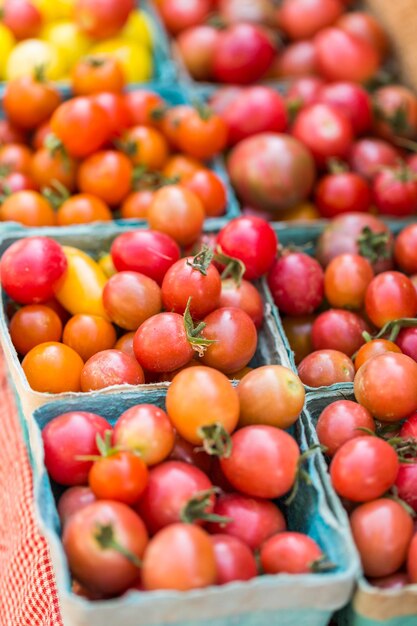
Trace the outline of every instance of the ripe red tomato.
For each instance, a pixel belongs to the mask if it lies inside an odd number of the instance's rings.
[[[282,255],[273,265],[268,276],[268,284],[275,302],[281,312],[290,315],[304,315],[312,313],[321,303],[324,295],[324,274],[318,262],[303,252],[289,252]]]
[[[247,23],[239,23],[229,27],[220,33],[214,53],[213,62],[213,75],[216,80],[223,83],[242,84],[248,84],[261,79],[272,65],[276,51],[268,33],[258,26]]]
[[[123,271],[116,274],[109,279],[106,284],[103,291],[103,304],[107,314],[112,322],[118,326],[126,330],[135,330],[147,319],[161,311],[162,306],[161,291],[157,283],[150,278],[137,272]]]
[[[337,108],[331,105],[318,103],[303,108],[297,116],[292,129],[292,134],[305,145],[310,149],[318,165],[322,167],[327,164],[327,160],[333,157],[346,158],[353,142],[353,131],[351,123],[345,115],[341,114]]]
[[[397,137],[414,138],[417,126],[417,98],[412,90],[400,85],[387,85],[375,91],[374,96],[374,105],[376,113],[374,124],[374,131],[383,138],[391,141]]]
[[[323,86],[319,93],[319,101],[330,105],[336,108],[350,120],[355,134],[358,135],[363,134],[371,128],[373,119],[372,106],[371,100],[367,91],[361,86],[351,82],[337,82]]]
[[[389,49],[389,40],[386,32],[379,22],[370,12],[350,11],[343,14],[336,23],[336,26],[347,32],[368,42],[376,49],[382,58],[386,56]]]
[[[61,524],[63,527],[73,514],[97,500],[90,488],[86,486],[80,486],[76,485],[68,488],[59,499],[57,508]]]
[[[0,178],[0,194],[7,195],[7,192],[15,193],[19,191],[28,190],[37,190],[38,186],[34,180],[28,175],[20,172],[11,172]]]
[[[185,3],[181,0],[161,0],[158,7],[165,25],[171,34],[176,34],[186,29],[204,23],[213,7],[213,0],[188,0]]]
[[[12,33],[17,40],[23,40],[37,37],[42,26],[42,16],[39,10],[33,3],[28,0],[5,0],[2,9],[2,22]]]
[[[374,202],[380,214],[398,217],[406,217],[414,214],[417,210],[417,174],[403,164],[399,166],[383,169],[376,175],[373,181],[373,190]]]
[[[316,427],[317,435],[321,444],[326,447],[326,455],[333,456],[341,446],[349,440],[366,435],[360,428],[365,428],[375,433],[375,423],[370,412],[364,407],[352,401],[346,400],[340,400],[331,403],[322,411],[318,419]]]
[[[272,502],[264,499],[254,498],[238,493],[224,493],[218,497],[213,513],[231,519],[227,523],[211,522],[206,527],[212,534],[223,533],[241,540],[245,544],[252,550],[258,549],[266,539],[287,529],[285,519],[279,508]]]
[[[417,512],[417,492],[416,488],[417,472],[417,462],[409,463],[401,463],[395,485],[398,493],[398,497],[402,500],[415,511]]]
[[[413,274],[417,272],[417,224],[412,224],[405,227],[396,238],[394,249],[394,255],[396,263],[402,271],[408,274]]]
[[[365,575],[378,577],[387,576],[394,573],[404,564],[413,534],[413,521],[402,505],[385,497],[372,502],[368,502],[356,508],[353,512],[350,519],[352,532],[356,545],[359,551]]]
[[[223,215],[227,206],[227,192],[223,181],[214,171],[202,169],[197,171],[188,179],[183,181],[182,184],[193,192],[198,196],[202,203],[205,211],[206,217],[217,217]]]
[[[32,151],[26,145],[13,143],[0,146],[0,166],[8,171],[19,172],[26,174],[30,174],[30,168],[32,156]]]
[[[240,308],[247,313],[254,323],[257,330],[262,326],[264,314],[264,306],[262,298],[258,290],[249,281],[244,280],[238,285],[234,279],[227,279],[222,281],[220,298],[218,304],[219,307],[235,307]]]
[[[219,31],[218,29],[208,24],[202,24],[188,28],[180,33],[176,40],[182,60],[191,76],[196,80],[210,80],[212,76],[212,69],[214,53],[218,41]]]
[[[7,82],[4,94],[4,110],[10,122],[20,128],[27,130],[32,130],[47,121],[61,102],[61,97],[57,89],[51,84],[47,82],[40,77],[34,76],[26,76]]]
[[[87,35],[95,39],[101,38],[105,39],[117,34],[124,25],[135,6],[134,0],[118,0],[116,3],[111,0],[77,0],[74,10],[74,18],[79,28]]]
[[[162,97],[155,92],[144,89],[133,89],[132,91],[128,91],[124,96],[132,125],[141,125],[156,126],[163,115],[166,104]]]
[[[274,231],[270,225],[263,219],[254,216],[237,218],[228,223],[220,232],[217,239],[217,242],[223,253],[231,257],[239,259],[244,263],[246,270],[244,275],[246,279],[251,280],[259,278],[270,270],[275,258],[277,252],[278,240]]]
[[[334,307],[346,308],[358,310],[362,309],[364,303],[366,291],[368,286],[374,277],[374,273],[371,265],[367,259],[359,255],[349,254],[343,254],[336,257],[330,262],[325,271],[324,278],[324,285],[326,298],[330,305]]]
[[[343,3],[339,0],[284,0],[278,12],[278,25],[291,40],[309,39],[322,29],[332,25],[339,17],[342,13],[344,9]]]
[[[176,241],[164,233],[148,230],[136,230],[136,231],[120,234],[114,241],[111,248],[112,259],[115,266],[118,271],[134,271],[148,276],[160,284],[169,268],[179,259],[180,251]]]
[[[227,374],[231,374],[243,368],[250,362],[256,351],[258,338],[256,328],[252,320],[242,309],[234,307],[217,308],[203,319],[205,326],[202,332],[202,337],[214,341],[206,350],[201,358],[201,362],[206,366],[215,368]]]
[[[200,524],[213,512],[215,500],[214,494],[209,492],[213,486],[208,477],[199,469],[187,463],[172,460],[164,462],[151,470],[149,476],[149,483],[138,503],[136,509],[144,520],[149,531],[153,535],[163,528],[172,524],[180,522],[192,523],[196,522]],[[201,499],[201,506],[197,513],[195,508]]]
[[[108,140],[111,134],[111,130],[107,113],[101,106],[87,97],[76,97],[61,104],[53,113],[50,124],[51,130],[63,144],[69,154],[75,158],[83,158],[92,154],[102,147]]]
[[[327,218],[332,218],[344,213],[359,212],[368,212],[371,207],[372,197],[370,188],[367,182],[359,175],[353,172],[342,172],[338,173],[332,173],[322,178],[316,187],[315,192],[315,203],[322,217]]]
[[[89,472],[89,485],[96,497],[101,500],[112,500],[122,502],[126,504],[131,505],[138,501],[138,500],[146,488],[148,481],[148,470],[143,460],[136,454],[130,451],[120,451],[95,461]]]
[[[298,374],[302,382],[306,385],[313,387],[329,386],[336,383],[353,382],[355,374],[355,370],[354,365],[350,358],[342,352],[334,350],[319,350],[311,353],[302,360],[298,367]]]
[[[417,410],[417,363],[406,355],[388,352],[376,356],[365,362],[357,372],[354,383],[354,391],[356,400],[373,414],[375,418],[385,422],[398,422]]]
[[[369,326],[360,316],[353,312],[340,309],[331,309],[320,314],[313,323],[312,332],[312,342],[315,350],[334,350],[342,352],[351,357],[365,342],[362,333],[369,330]]]
[[[368,286],[365,298],[366,313],[373,324],[381,329],[387,322],[405,317],[415,317],[417,313],[417,295],[411,280],[403,274],[399,272],[383,272],[375,277]]]
[[[132,165],[128,157],[121,152],[110,150],[104,151],[96,152],[83,161],[79,168],[77,178],[78,187],[81,192],[96,196],[111,206],[117,205],[121,203],[131,190],[133,169]]]
[[[102,351],[97,353],[86,362],[81,373],[81,390],[85,392],[104,388],[115,385],[137,385],[145,383],[143,370],[137,361],[128,355],[118,350],[111,349]]]
[[[123,594],[137,579],[139,574],[140,560],[144,553],[148,540],[146,528],[139,516],[126,504],[105,500],[92,503],[71,516],[64,528],[62,539],[69,566],[73,575],[87,590],[111,596]],[[114,543],[121,545],[119,550],[114,548]]]
[[[393,352],[402,353],[401,349],[394,343],[390,341],[383,339],[375,339],[364,344],[358,351],[355,358],[355,369],[357,370],[368,360],[376,355],[381,354],[388,352]]]
[[[166,273],[162,285],[162,299],[164,307],[167,311],[171,311],[182,314],[185,312],[189,298],[191,297],[190,314],[199,321],[218,306],[221,290],[221,281],[219,272],[214,265],[210,262],[207,268],[199,268],[200,254],[195,257],[187,257],[179,260],[170,267]]]
[[[300,454],[299,448],[295,440],[286,432],[270,426],[258,425],[244,427],[232,435],[232,451],[230,456],[221,458],[220,462],[222,470],[231,485],[246,495],[271,499],[282,496],[290,490],[294,483],[296,477],[297,465]],[[254,465],[247,463],[248,458],[254,459]]]
[[[111,425],[102,417],[96,414],[79,411],[74,411],[57,416],[46,425],[42,432],[46,468],[53,480],[63,485],[87,485],[89,471],[94,462],[81,460],[76,457],[98,455],[97,440],[97,434],[104,438],[106,431],[112,431]]]
[[[107,91],[94,94],[90,96],[90,100],[98,105],[106,112],[108,120],[108,124],[110,135],[109,139],[114,139],[120,137],[124,130],[128,128],[131,124],[129,110],[123,95]]]
[[[415,361],[417,361],[417,328],[403,328],[397,336],[396,343],[400,351],[405,354],[411,358]]]
[[[119,418],[114,428],[113,435],[113,442],[114,446],[124,449],[128,449],[137,452],[147,465],[154,465],[159,463],[169,456],[174,447],[175,435],[172,425],[166,413],[161,409],[151,404],[140,404],[127,409]]]
[[[253,578],[257,575],[257,565],[253,554],[246,544],[235,537],[224,534],[217,534],[210,537],[214,548],[217,573],[217,584],[221,585],[238,580],[249,580]]]
[[[379,172],[384,165],[388,167],[397,165],[401,155],[397,148],[385,141],[381,139],[371,137],[360,139],[352,145],[349,157],[349,161],[352,169],[368,180],[372,180]]]
[[[184,246],[190,245],[196,241],[201,233],[204,221],[205,215],[203,204],[197,195],[190,190],[178,185],[168,185],[157,190],[148,211],[148,221],[151,228],[166,234],[173,238],[179,245]]]
[[[306,106],[316,102],[325,83],[323,79],[316,76],[302,76],[292,80],[286,93],[286,98],[287,106],[290,106],[293,102],[296,107],[296,111],[300,106]]]
[[[273,1],[267,0],[240,0],[215,0],[215,5],[217,5],[221,16],[228,24],[234,24],[237,22],[249,22],[257,24],[267,24],[274,25],[276,17],[275,17]]]
[[[286,108],[284,100],[281,95],[268,86],[252,86],[244,89],[232,99],[222,112],[221,116],[227,124],[228,130],[228,141],[229,145],[234,145],[246,138],[264,132],[275,132],[280,133],[286,130],[288,121]]]
[[[263,570],[266,574],[277,574],[281,573],[298,574],[306,574],[314,571],[314,565],[318,563],[323,557],[322,551],[316,542],[305,534],[294,532],[282,532],[268,539],[261,547],[260,557]]]
[[[210,536],[202,529],[195,525],[179,523],[168,526],[161,530],[150,542],[146,550],[141,571],[143,583],[145,590],[168,589],[182,591],[207,587],[216,583],[217,572],[215,555]]]
[[[59,285],[59,281],[65,274],[67,267],[67,259],[60,245],[52,239],[45,237],[28,237],[15,242],[3,253],[0,264],[0,272],[2,288],[12,299],[21,304],[33,304],[46,301],[52,298]]]
[[[276,59],[270,71],[274,78],[292,78],[310,76],[317,74],[318,72],[315,47],[313,42],[308,40],[291,43],[284,48]]]
[[[0,145],[3,145],[11,143],[24,144],[26,141],[25,132],[21,129],[16,127],[8,120],[2,119],[0,122]]]
[[[15,348],[19,354],[24,355],[36,346],[42,343],[52,341],[56,342],[60,341],[62,333],[62,323],[57,313],[47,306],[41,305],[27,305],[17,310],[10,321],[9,330],[12,341]]]
[[[322,30],[316,36],[314,41],[316,48],[317,60],[320,73],[324,78],[330,81],[349,81],[361,83],[365,82],[373,77],[379,68],[381,61],[379,53],[370,43],[339,28],[330,27]]]

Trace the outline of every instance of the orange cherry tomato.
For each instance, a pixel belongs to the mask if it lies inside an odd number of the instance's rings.
[[[63,226],[74,224],[81,224],[90,223],[98,221],[112,221],[113,217],[110,209],[107,204],[97,197],[87,193],[73,195],[63,202],[59,208],[56,215],[58,225]]]
[[[5,167],[11,171],[15,171],[30,175],[30,169],[32,154],[31,150],[26,145],[11,143],[0,147],[0,167]]]
[[[0,207],[0,221],[12,221],[20,223],[26,226],[52,226],[56,224],[56,218],[53,209],[43,196],[37,192],[28,190],[24,190],[15,193],[9,196]]]
[[[133,452],[127,451],[121,451],[98,460],[94,463],[90,470],[88,478],[90,488],[98,499],[113,500],[125,503],[131,505],[138,501],[145,489],[148,483],[148,470],[146,465],[142,459]]]
[[[374,339],[364,344],[358,351],[354,360],[354,363],[356,371],[367,361],[371,358],[378,355],[383,353],[388,352],[402,353],[401,349],[394,342],[384,339]]]
[[[138,125],[157,126],[164,115],[166,104],[164,100],[156,93],[149,91],[140,89],[130,91],[125,94],[125,102],[128,108],[133,125]]]
[[[60,183],[70,191],[74,190],[76,178],[76,162],[67,155],[63,155],[61,151],[52,152],[45,147],[36,151],[31,158],[30,169],[30,176],[39,189],[51,186],[56,181]]]
[[[190,179],[181,183],[196,194],[202,202],[207,217],[216,217],[224,215],[227,203],[227,196],[226,189],[224,184],[217,174],[209,170],[204,169],[196,172]]]
[[[205,215],[203,206],[199,198],[191,191],[176,185],[169,185],[158,190],[155,194],[154,199],[148,211],[148,220],[151,228],[170,235],[179,245],[184,246],[191,244],[198,238],[202,230]]]
[[[125,152],[130,158],[133,164],[143,166],[150,170],[157,170],[162,169],[168,159],[169,151],[169,146],[164,136],[155,128],[144,126],[134,126],[125,133],[122,140],[122,146]]]
[[[336,308],[347,308],[357,310],[363,308],[367,288],[374,276],[374,272],[370,263],[367,259],[362,256],[355,254],[341,254],[334,258],[326,268],[324,276],[325,295],[330,305]]]
[[[171,145],[175,148],[179,148],[181,122],[190,115],[194,111],[190,105],[177,105],[165,111],[165,112],[160,124],[160,128]]]
[[[123,202],[120,209],[120,214],[123,219],[146,219],[147,217],[149,208],[154,198],[155,192],[154,190],[145,190],[147,189],[133,192],[128,195]]]
[[[180,154],[176,154],[169,158],[165,165],[163,172],[164,176],[171,178],[178,178],[182,183],[192,178],[196,172],[206,169],[202,162],[189,156]]]
[[[119,350],[135,358],[133,347],[133,341],[136,331],[132,331],[124,334],[118,339],[114,346],[114,349]]]
[[[79,95],[89,95],[102,92],[122,93],[125,83],[125,77],[122,67],[117,59],[107,55],[92,55],[80,59],[73,68],[71,74],[71,83],[74,94]]]
[[[70,318],[65,326],[62,339],[63,343],[67,345],[78,353],[85,362],[96,353],[113,347],[116,340],[116,331],[111,323],[99,316],[84,314],[78,314]]]
[[[25,355],[33,348],[39,344],[52,341],[59,342],[62,334],[62,323],[57,313],[47,306],[43,305],[27,305],[19,309],[13,316],[10,322],[9,329],[10,335],[14,346],[19,354]]]
[[[27,129],[33,129],[48,120],[52,114],[61,102],[61,97],[54,85],[45,81],[41,70],[34,76],[23,76],[10,81],[6,85],[3,101],[3,106],[8,119],[14,124],[20,128]]]
[[[291,209],[279,212],[277,219],[285,221],[312,221],[316,220],[320,218],[320,214],[313,204],[306,202],[304,202]]]
[[[212,158],[219,153],[226,147],[228,136],[228,128],[224,120],[219,116],[213,113],[207,113],[196,110],[192,110],[188,115],[182,117],[176,130],[176,142],[179,148],[185,153],[198,159],[207,160]]]
[[[128,157],[123,153],[113,150],[99,151],[87,158],[80,166],[78,172],[78,187],[81,192],[88,193],[96,196],[111,206],[120,204],[125,198],[131,190],[133,169],[132,165]]]
[[[31,388],[36,391],[50,393],[76,392],[80,391],[80,377],[84,364],[80,356],[73,350],[69,347],[61,343],[53,342],[47,342],[38,345],[28,352],[22,362],[22,367]]]

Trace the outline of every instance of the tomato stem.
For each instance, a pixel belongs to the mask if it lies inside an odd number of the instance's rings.
[[[401,318],[389,321],[371,338],[376,339],[385,337],[385,335],[388,335],[388,341],[394,342],[397,338],[399,333],[402,328],[413,328],[417,327],[417,318]]]
[[[42,190],[42,194],[43,196],[56,211],[61,207],[64,202],[70,198],[70,193],[68,189],[61,183],[57,180],[54,179],[51,183],[50,187],[44,187]]]
[[[180,513],[180,517],[182,522],[191,524],[198,520],[222,524],[226,524],[232,522],[232,518],[211,513],[206,510],[211,504],[211,499],[213,495],[220,493],[220,489],[216,487],[209,488],[211,489],[198,492],[183,506]]]
[[[214,255],[214,250],[208,246],[203,245],[202,249],[194,256],[192,261],[187,260],[187,265],[199,271],[202,275],[207,276],[207,271],[213,259]]]
[[[195,327],[190,311],[190,307],[192,299],[190,296],[183,316],[184,320],[184,326],[188,340],[193,350],[197,352],[200,357],[203,356],[208,346],[216,342],[216,340],[207,339],[201,336],[201,333],[207,325],[203,322],[201,322]]]
[[[215,423],[210,425],[204,426],[198,429],[197,434],[203,439],[203,446],[200,450],[204,451],[211,456],[217,456],[221,458],[229,458],[232,451],[232,441],[230,436],[221,423]]]
[[[376,233],[367,226],[365,226],[362,231],[357,240],[357,243],[360,255],[368,259],[372,264],[379,260],[390,258],[390,251],[388,243],[389,241],[389,234],[385,232],[380,233]]]
[[[312,484],[310,476],[306,470],[304,470],[302,466],[305,461],[315,454],[320,451],[324,453],[327,451],[327,447],[323,446],[320,444],[315,444],[298,457],[297,468],[294,483],[291,491],[289,495],[285,501],[284,501],[287,506],[291,504],[297,496],[299,489],[301,481],[304,481],[308,485]]]
[[[391,489],[384,497],[385,497],[396,502],[402,506],[405,510],[412,518],[416,517],[417,513],[415,511],[409,504],[399,497],[398,492],[398,488],[394,485]]]
[[[234,281],[238,287],[240,286],[244,275],[246,270],[245,264],[239,259],[226,255],[222,250],[220,246],[217,246],[214,256],[214,261],[220,264],[225,265],[225,267],[221,275],[221,279],[223,280],[229,277],[231,277]]]
[[[327,559],[327,557],[323,554],[322,556],[310,563],[309,567],[312,573],[320,573],[331,571],[336,568],[336,564]]]
[[[178,176],[170,177],[166,177],[160,172],[149,171],[145,166],[137,166],[133,169],[132,182],[133,190],[156,190],[168,185],[177,184],[180,180]]]
[[[142,561],[132,552],[123,546],[116,540],[113,527],[110,523],[105,525],[97,524],[97,531],[94,536],[94,537],[102,549],[114,549],[129,560],[132,564],[138,568],[142,568]]]

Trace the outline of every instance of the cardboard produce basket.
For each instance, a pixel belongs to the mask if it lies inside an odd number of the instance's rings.
[[[357,587],[349,605],[337,614],[337,626],[417,626],[417,584],[407,586],[403,589],[381,589],[369,584],[362,574],[358,580]],[[345,399],[355,401],[353,391],[339,389],[307,394],[306,413],[310,424],[315,425],[323,409],[334,401]],[[324,482],[330,484],[330,478],[327,474]],[[337,509],[342,508],[341,502],[337,499]],[[313,438],[318,437],[313,433],[311,433]]]
[[[285,512],[291,529],[307,533],[318,542],[328,557],[336,566],[333,571],[321,574],[264,576],[245,582],[236,582],[222,586],[187,592],[157,591],[148,593],[130,592],[121,598],[106,601],[90,602],[71,593],[68,567],[59,536],[59,522],[52,491],[43,462],[43,451],[40,431],[55,415],[72,410],[94,411],[114,423],[122,412],[133,405],[146,402],[164,406],[166,389],[149,391],[128,391],[106,395],[76,397],[50,403],[39,408],[34,412],[35,434],[31,442],[31,461],[33,469],[37,520],[47,539],[55,571],[62,615],[66,626],[100,626],[117,624],[121,626],[287,626],[326,626],[334,610],[346,604],[351,594],[359,565],[357,555],[346,527],[334,513],[338,501],[334,493],[323,481],[324,463],[320,453],[311,456],[306,465],[311,484],[302,483],[298,495]],[[312,443],[312,433],[307,416],[303,415],[295,426],[293,432],[302,450],[306,450]]]

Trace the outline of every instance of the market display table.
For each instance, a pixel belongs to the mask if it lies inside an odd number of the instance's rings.
[[[5,361],[0,351],[0,540],[0,607],[1,623],[5,626],[62,626],[54,575],[46,541],[39,532],[35,521],[33,505],[32,474],[24,443],[17,409],[12,389],[7,378]]]

